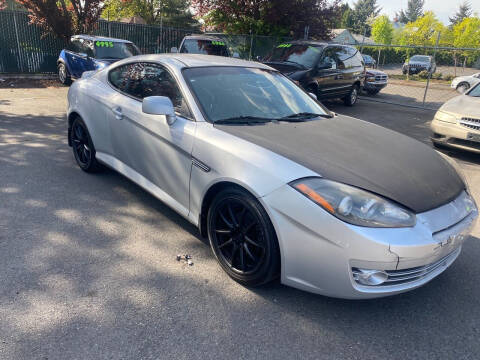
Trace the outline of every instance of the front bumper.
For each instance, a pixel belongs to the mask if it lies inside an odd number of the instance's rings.
[[[386,87],[388,83],[386,82],[388,81],[369,82],[365,81],[364,84],[363,88],[366,90],[380,90]]]
[[[451,123],[439,120],[435,118],[431,123],[430,126],[433,133],[431,139],[435,143],[478,153],[480,153],[480,142],[470,140],[469,134],[476,134],[480,135],[480,131],[462,126],[458,123]]]
[[[462,196],[468,196],[465,192],[456,200],[439,208],[417,215],[417,224],[410,228],[367,228],[347,224],[334,217],[287,185],[286,185],[261,199],[270,216],[276,230],[281,250],[281,279],[282,283],[307,291],[333,297],[353,299],[371,298],[392,295],[416,288],[426,283],[441,273],[453,262],[460,252],[464,240],[471,230],[478,215],[476,208],[468,212],[458,207]],[[403,269],[413,270],[433,264],[439,265],[418,277],[396,284],[389,282],[379,286],[367,286],[359,284],[355,279],[354,269],[372,269],[385,271],[394,277],[395,272]]]

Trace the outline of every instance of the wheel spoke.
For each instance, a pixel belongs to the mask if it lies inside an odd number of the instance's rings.
[[[243,208],[239,215],[239,224],[240,226],[243,225],[243,222],[246,211],[247,210],[246,207],[243,207]]]
[[[233,239],[231,238],[229,239],[220,245],[218,245],[218,249],[220,249],[227,245],[231,244],[232,242],[233,244]]]
[[[264,248],[264,246],[256,242],[249,237],[247,236],[245,236],[245,238],[246,242],[250,243],[250,244],[259,248],[265,249]]]
[[[219,214],[224,223],[231,229],[233,229],[234,226],[233,225],[230,221],[228,221],[223,213],[224,212],[219,211]]]
[[[234,214],[230,203],[227,206],[230,217],[232,221],[233,226],[235,227],[239,225],[239,223],[238,223],[236,218]]]
[[[227,229],[216,229],[215,232],[221,234],[230,234],[231,232],[231,230]]]
[[[255,263],[257,259],[256,258],[251,252],[248,247],[247,243],[245,242],[243,245],[243,246],[245,250],[245,251],[250,258],[251,258]]]
[[[231,263],[230,261],[232,268],[233,266],[233,265],[237,251],[238,251],[238,246],[234,243],[232,252],[231,257]]]
[[[249,224],[250,225],[245,226],[244,232],[245,234],[249,232],[257,223],[255,220],[253,221]]]
[[[240,253],[239,251],[240,257],[239,255],[240,259],[240,266],[242,271],[245,271],[245,267],[244,254],[244,248],[242,245],[240,248]]]

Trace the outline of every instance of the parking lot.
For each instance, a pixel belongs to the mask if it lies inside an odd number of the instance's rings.
[[[86,174],[77,167],[67,143],[65,114],[67,87],[33,87],[26,82],[0,90],[0,359],[211,359],[215,358],[320,359],[478,359],[480,355],[480,286],[480,227],[478,223],[459,258],[450,269],[422,288],[394,297],[365,301],[346,301],[310,294],[275,283],[262,288],[248,289],[232,281],[218,266],[205,239],[201,238],[195,228],[169,208],[119,174],[108,170],[96,175]],[[332,110],[393,129],[429,144],[429,123],[435,112],[369,101],[364,98],[355,107],[349,108],[336,101],[327,104]],[[448,152],[458,161],[468,180],[476,200],[480,203],[480,156],[465,153]],[[194,265],[188,266],[175,260],[176,254],[191,254]]]

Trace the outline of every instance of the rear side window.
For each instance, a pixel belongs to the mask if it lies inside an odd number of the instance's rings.
[[[355,67],[359,67],[363,66],[363,58],[359,51],[353,47],[344,46],[336,48],[336,52],[339,63],[339,67],[342,68],[347,69]]]

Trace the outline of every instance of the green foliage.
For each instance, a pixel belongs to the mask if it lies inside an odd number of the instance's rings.
[[[480,47],[480,17],[468,17],[463,19],[460,23],[456,24],[453,28],[454,46],[461,48],[468,48],[466,47],[476,48]]]
[[[432,79],[439,80],[441,80],[443,76],[444,75],[440,72],[437,72],[432,74]]]
[[[366,36],[371,36],[371,21],[378,15],[381,10],[377,4],[375,0],[357,0],[351,12],[350,17],[345,21],[351,22],[351,26],[347,28],[350,28],[354,32],[358,34],[366,34]]]
[[[121,20],[123,18],[129,18],[135,16],[139,16],[144,19],[147,24],[157,24],[161,22],[174,25],[186,27],[190,26],[194,26],[198,24],[190,10],[190,0],[108,0],[102,15],[103,18],[115,21]]]
[[[452,26],[453,26],[461,22],[466,18],[470,17],[472,14],[471,4],[467,1],[466,1],[461,4],[460,4],[459,8],[457,12],[454,16],[449,18],[451,25]]]
[[[425,15],[419,18],[414,22],[409,23],[404,27],[398,40],[400,45],[410,45],[433,46],[436,44],[438,33],[441,33],[440,44],[443,45],[447,45],[449,38],[449,31],[435,16],[433,12],[430,11],[425,13]]]
[[[399,21],[405,24],[412,22],[415,22],[418,18],[423,16],[423,8],[425,0],[408,0],[407,10],[402,10],[396,15],[399,17]]]
[[[429,75],[429,72],[426,70],[422,70],[418,75],[419,77],[423,79],[427,79]]]
[[[375,42],[379,44],[387,44],[385,45],[391,44],[393,39],[394,29],[387,15],[378,16],[374,21],[372,25],[372,37]]]
[[[443,80],[451,82],[449,81],[452,81],[454,79],[454,75],[449,74],[445,76],[444,76]]]

